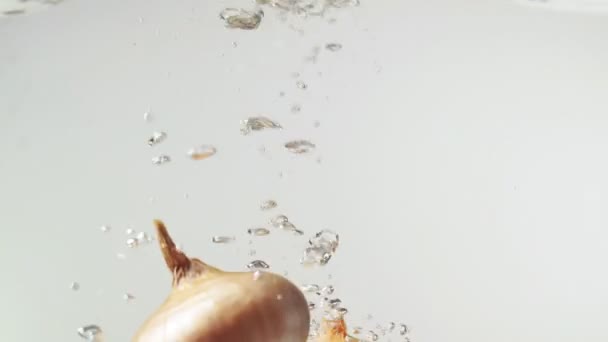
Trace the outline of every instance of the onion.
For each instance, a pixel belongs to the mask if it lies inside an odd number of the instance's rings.
[[[158,239],[164,259],[173,276],[172,291],[157,311],[151,315],[139,329],[132,341],[139,342],[305,342],[308,338],[310,315],[307,302],[299,288],[282,276],[272,273],[259,271],[253,272],[226,272],[207,264],[196,258],[190,258],[177,248],[160,220],[155,220]]]

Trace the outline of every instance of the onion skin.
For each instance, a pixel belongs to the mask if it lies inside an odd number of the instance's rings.
[[[161,249],[168,267],[173,272],[173,288],[169,296],[156,312],[142,325],[132,340],[134,342],[288,342],[306,342],[309,330],[310,316],[307,301],[299,288],[283,277],[272,273],[262,272],[255,274],[251,272],[225,272],[196,259],[191,259],[176,248],[163,223],[157,220],[155,222]]]
[[[360,340],[347,334],[347,329],[346,324],[343,318],[334,320],[330,320],[324,319],[322,323],[320,337],[314,342],[360,342]]]

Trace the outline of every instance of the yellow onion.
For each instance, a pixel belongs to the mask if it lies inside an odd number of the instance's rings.
[[[162,222],[156,219],[155,223],[160,247],[166,263],[173,276],[173,285],[172,290],[165,302],[153,313],[139,329],[132,341],[137,342],[306,342],[309,330],[310,316],[307,301],[298,287],[283,277],[269,272],[226,272],[207,264],[196,258],[190,258],[176,247]]]

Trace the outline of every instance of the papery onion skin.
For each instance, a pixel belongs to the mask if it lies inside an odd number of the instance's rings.
[[[161,306],[142,326],[132,341],[137,342],[302,342],[307,341],[310,319],[307,301],[299,288],[285,278],[275,274],[266,272],[225,272],[208,265],[197,259],[190,259],[177,249],[161,221],[155,221],[162,250],[166,263],[173,273],[174,277],[172,292]]]
[[[347,329],[346,324],[343,318],[332,320],[324,319],[321,326],[321,333],[318,339],[313,342],[360,342],[360,340],[347,334]]]

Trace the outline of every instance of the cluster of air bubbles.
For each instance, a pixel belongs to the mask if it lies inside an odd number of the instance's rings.
[[[339,235],[333,231],[326,229],[324,229],[315,234],[309,241],[309,246],[305,249],[304,254],[300,259],[300,263],[306,266],[317,265],[326,265],[335,253],[337,248],[339,245]]]
[[[142,245],[151,243],[154,239],[152,235],[145,232],[144,231],[136,232],[131,228],[127,228],[125,232],[127,236],[126,243],[127,247],[131,248],[135,248]]]
[[[312,16],[322,16],[330,9],[345,8],[359,5],[359,0],[257,0],[253,9],[226,8],[219,13],[219,18],[223,21],[226,28],[238,30],[255,30],[259,28],[264,18],[264,11],[272,11],[301,18]],[[306,296],[311,314],[310,337],[314,339],[319,336],[325,322],[339,321],[350,312],[336,295],[334,287],[328,284],[323,286],[312,283],[303,285],[299,288]],[[259,210],[271,217],[268,223],[244,228],[241,232],[252,246],[254,240],[263,239],[270,234],[272,230],[292,233],[297,236],[304,236],[304,231],[299,229],[285,214],[275,212],[279,205],[274,199],[267,199],[259,203]],[[314,234],[309,240],[299,261],[303,266],[324,266],[333,258],[339,245],[339,235],[332,230],[324,229]],[[390,322],[389,324],[366,327],[356,326],[350,327],[349,336],[344,341],[381,341],[384,337],[400,336],[404,338],[400,341],[409,341],[409,329],[405,324]],[[240,121],[240,133],[246,137],[262,131],[277,131],[285,129],[276,119],[248,112],[250,116]],[[151,159],[153,165],[164,165],[173,161],[172,156],[163,152],[169,134],[162,130],[155,130],[147,138],[146,143],[155,152]],[[318,146],[306,138],[292,137],[285,140],[281,149],[292,155],[314,155]],[[318,88],[314,82],[302,77],[301,72],[292,72],[292,79],[286,88],[288,93],[304,97],[313,95]],[[327,53],[339,57],[344,45],[335,41],[326,41],[312,47],[305,57],[305,62],[317,63],[320,55]],[[208,159],[217,153],[217,147],[209,144],[198,144],[185,149],[185,158],[196,161]],[[153,241],[153,237],[147,233],[129,228],[127,232],[126,247],[133,249]],[[101,341],[102,331],[99,326],[92,324],[79,327],[77,332],[80,337],[90,342]],[[271,267],[265,260],[255,259],[246,264],[246,268],[250,270],[254,280],[258,280]],[[210,236],[211,244],[222,245],[241,242],[242,236],[224,235]],[[288,104],[285,112],[303,116],[301,98],[286,99]],[[132,302],[136,299],[133,294],[125,292],[122,299],[127,302]],[[144,121],[149,123],[156,120],[148,110],[144,114]],[[80,284],[74,281],[68,287],[73,291],[79,291]],[[311,121],[307,124],[317,129],[321,125],[319,120]],[[110,233],[113,227],[104,225],[100,228],[103,233]],[[252,247],[249,252],[250,260],[255,258],[256,252]],[[283,294],[276,294],[276,300],[283,300]],[[117,258],[122,259],[126,258],[125,254],[118,253]],[[278,94],[283,98],[287,97],[284,90]],[[232,42],[233,49],[238,46],[237,42]],[[331,17],[328,22],[336,22]],[[266,152],[266,142],[262,152]]]
[[[186,155],[189,159],[194,160],[203,160],[208,158],[216,154],[217,150],[215,146],[207,144],[202,144],[191,147],[187,150]],[[165,131],[156,131],[147,139],[147,143],[151,148],[163,142],[167,139],[168,135]],[[160,154],[152,157],[152,165],[163,165],[168,163],[172,161],[171,155],[164,154]]]
[[[331,285],[322,286],[314,283],[300,285],[300,289],[307,298],[309,309],[311,313],[311,331],[309,336],[313,341],[322,329],[320,322],[338,322],[348,314],[348,309],[342,305],[342,300],[335,296],[335,288]],[[393,322],[383,324],[377,324],[373,326],[364,327],[360,325],[349,327],[348,335],[345,341],[397,341],[410,342],[410,330],[406,324]],[[374,318],[370,315],[368,315],[368,321]]]
[[[220,12],[220,17],[225,23],[225,27],[233,29],[252,30],[257,29],[264,15],[264,11],[260,10],[251,11],[242,9],[234,8],[227,8]]]

